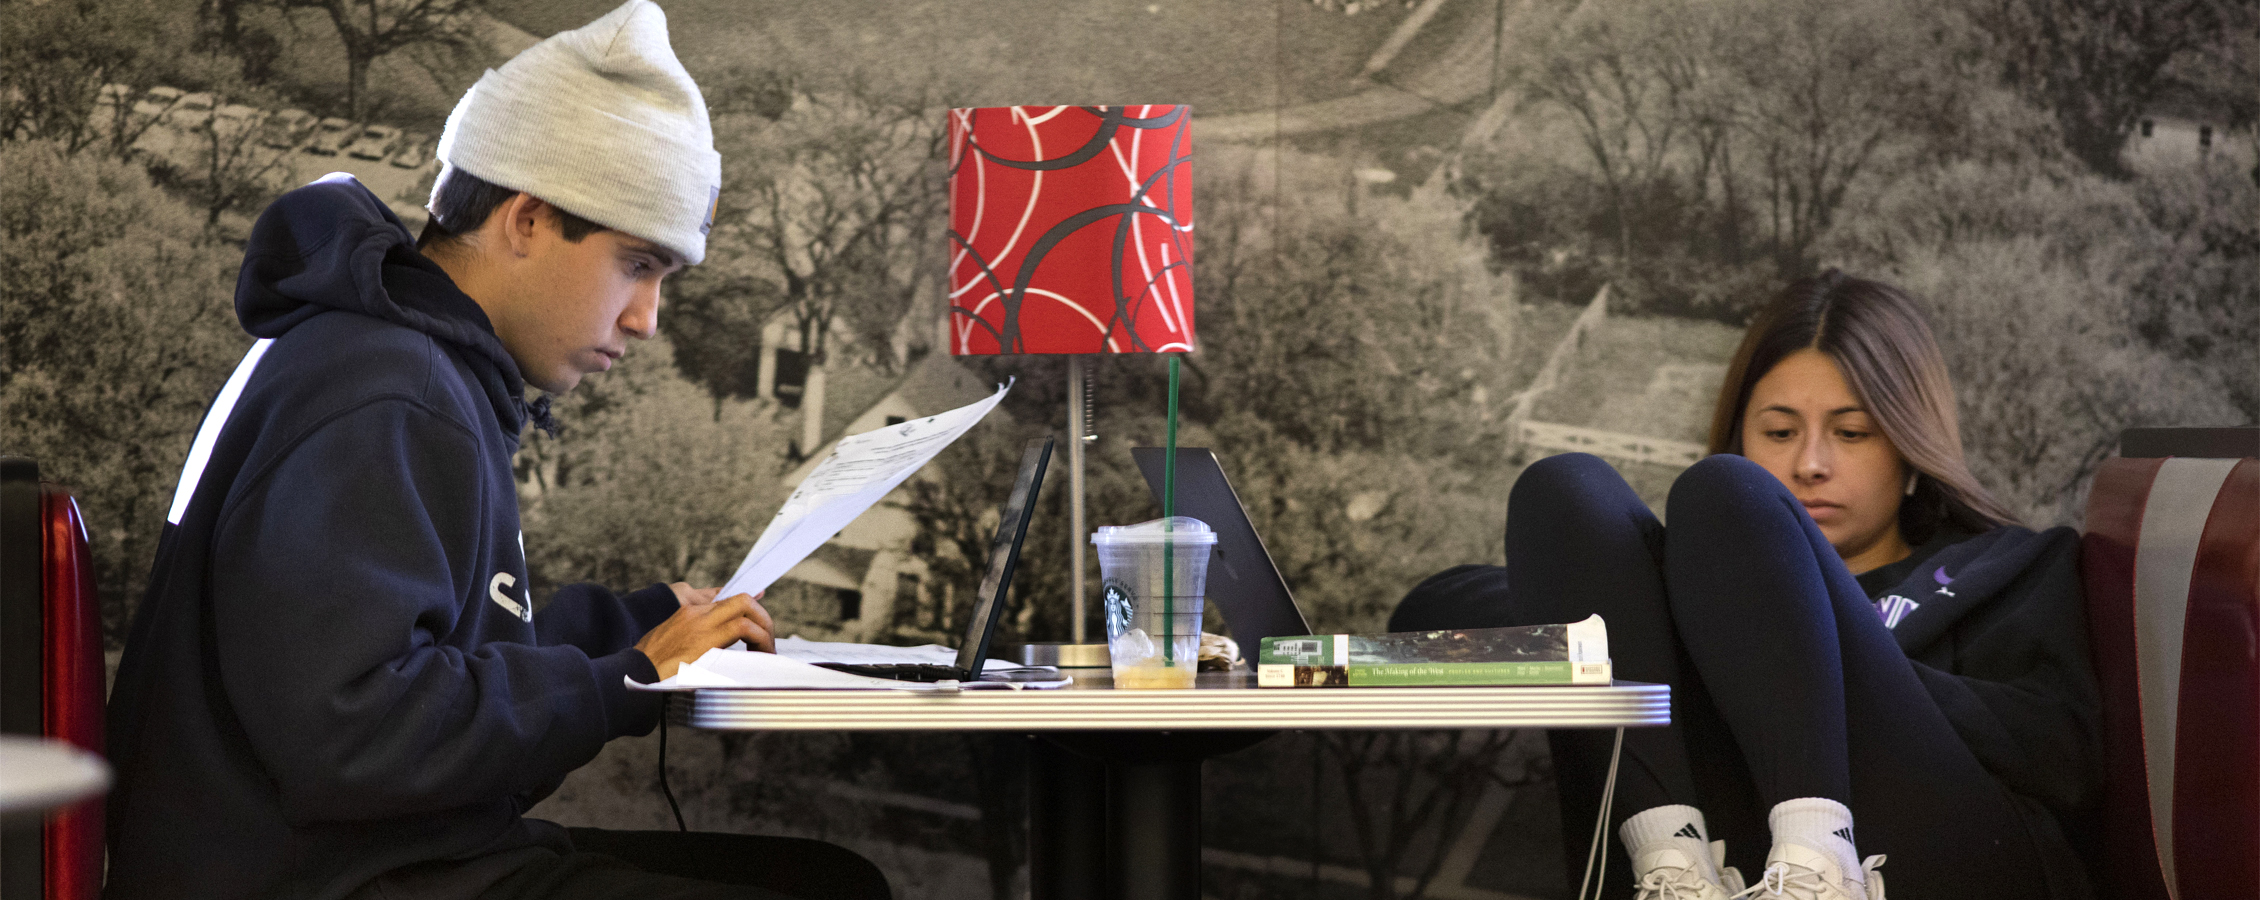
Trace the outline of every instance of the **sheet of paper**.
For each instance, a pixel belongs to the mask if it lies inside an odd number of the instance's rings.
[[[994,409],[1011,387],[1008,382],[989,397],[966,407],[842,438],[829,456],[796,487],[718,596],[759,593],[907,479]]]
[[[1072,679],[1046,682],[968,682],[952,685],[906,682],[856,675],[818,667],[777,653],[724,649],[709,650],[696,661],[682,664],[673,677],[649,684],[626,680],[628,688],[646,691],[682,691],[717,688],[741,688],[843,690],[889,690],[923,692],[948,692],[956,690],[1048,689],[1066,686]]]
[[[777,655],[810,663],[829,662],[864,664],[908,663],[955,664],[955,650],[935,644],[908,647],[844,642],[811,641],[796,635],[778,639],[775,646]]]
[[[807,640],[796,635],[776,640],[776,655],[811,663],[826,662],[858,664],[923,664],[956,665],[957,651],[937,644],[931,644],[908,647],[846,642],[824,642]],[[1010,661],[991,658],[984,661],[983,672],[987,673],[1027,667]]]

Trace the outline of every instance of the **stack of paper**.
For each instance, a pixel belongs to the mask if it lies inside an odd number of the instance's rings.
[[[814,662],[954,664],[956,652],[937,645],[910,647],[811,641],[790,637],[777,641],[777,654],[726,648],[706,651],[698,660],[681,665],[674,677],[648,684],[627,680],[629,688],[648,691],[682,691],[715,688],[738,688],[852,690],[946,691],[965,689],[1051,689],[1071,684],[1073,680],[1006,682],[981,681],[946,684],[908,682],[862,676],[816,666]],[[984,674],[1024,668],[1008,661],[988,660],[983,668]]]

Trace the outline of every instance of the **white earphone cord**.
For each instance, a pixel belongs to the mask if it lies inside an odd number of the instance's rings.
[[[1613,796],[1618,774],[1624,731],[1620,726],[1615,731],[1612,752],[1589,851],[1585,874],[1576,896],[1577,900],[1586,900],[1588,886],[1592,889],[1592,900],[1599,900],[1606,869],[1606,853],[1604,849],[1607,827],[1613,808]],[[1600,870],[1596,873],[1596,859]]]

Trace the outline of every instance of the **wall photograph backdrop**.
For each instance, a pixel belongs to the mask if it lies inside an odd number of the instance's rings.
[[[2246,0],[1069,0],[753,2],[667,1],[677,49],[708,94],[727,171],[709,262],[672,283],[661,336],[560,404],[561,437],[531,439],[518,465],[536,579],[720,582],[813,455],[841,433],[958,404],[1010,374],[1022,379],[1005,410],[771,594],[770,608],[808,637],[946,641],[957,631],[1017,445],[1062,420],[1060,361],[1046,357],[949,358],[944,343],[943,109],[1033,103],[1190,103],[1194,108],[1201,352],[1187,359],[1185,444],[1217,446],[1314,624],[1373,630],[1412,583],[1450,564],[1497,559],[1505,489],[1528,460],[1570,448],[1602,453],[1652,501],[1699,451],[1710,398],[1750,308],[1785,279],[1831,265],[1901,283],[1927,300],[1951,362],[1976,473],[2035,524],[2076,523],[2087,477],[2126,426],[2260,421],[2260,189],[2255,182],[2256,15]],[[351,171],[412,218],[433,176],[428,150],[450,104],[480,71],[542,36],[600,16],[610,0],[15,0],[0,17],[0,445],[79,489],[95,541],[113,651],[142,588],[163,511],[200,413],[246,345],[228,303],[247,223],[275,193],[331,170]],[[1284,735],[1209,766],[1208,885],[1218,897],[1564,897],[1548,764],[1536,734]],[[886,866],[903,897],[1014,896],[1023,890],[1015,739],[677,734],[667,762],[693,828],[785,831],[847,842]],[[1161,439],[1161,370],[1151,357],[1099,365],[1093,521],[1132,522],[1154,515],[1126,450]],[[577,825],[666,827],[655,741],[619,741],[536,812]],[[1046,510],[1011,611],[1014,634],[1063,636],[1064,506]]]

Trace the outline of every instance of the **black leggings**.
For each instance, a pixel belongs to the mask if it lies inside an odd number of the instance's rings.
[[[1669,727],[1628,729],[1608,838],[1612,872],[1628,872],[1615,830],[1630,815],[1659,805],[1688,804],[1703,810],[1712,839],[1729,841],[1730,862],[1754,878],[1771,843],[1766,816],[1775,803],[1802,797],[1832,798],[1854,810],[1859,851],[1892,856],[1884,871],[1893,895],[2006,898],[2046,896],[2046,883],[2012,796],[1978,762],[1936,705],[1849,571],[1796,499],[1769,473],[1739,456],[1711,456],[1681,474],[1668,498],[1669,533],[1610,466],[1591,455],[1571,454],[1542,459],[1524,471],[1509,497],[1505,566],[1460,566],[1428,579],[1405,598],[1390,625],[1395,630],[1540,624],[1604,616],[1617,678],[1671,685],[1673,722]],[[1581,870],[1613,738],[1610,732],[1562,730],[1549,734],[1563,798],[1566,855]]]

